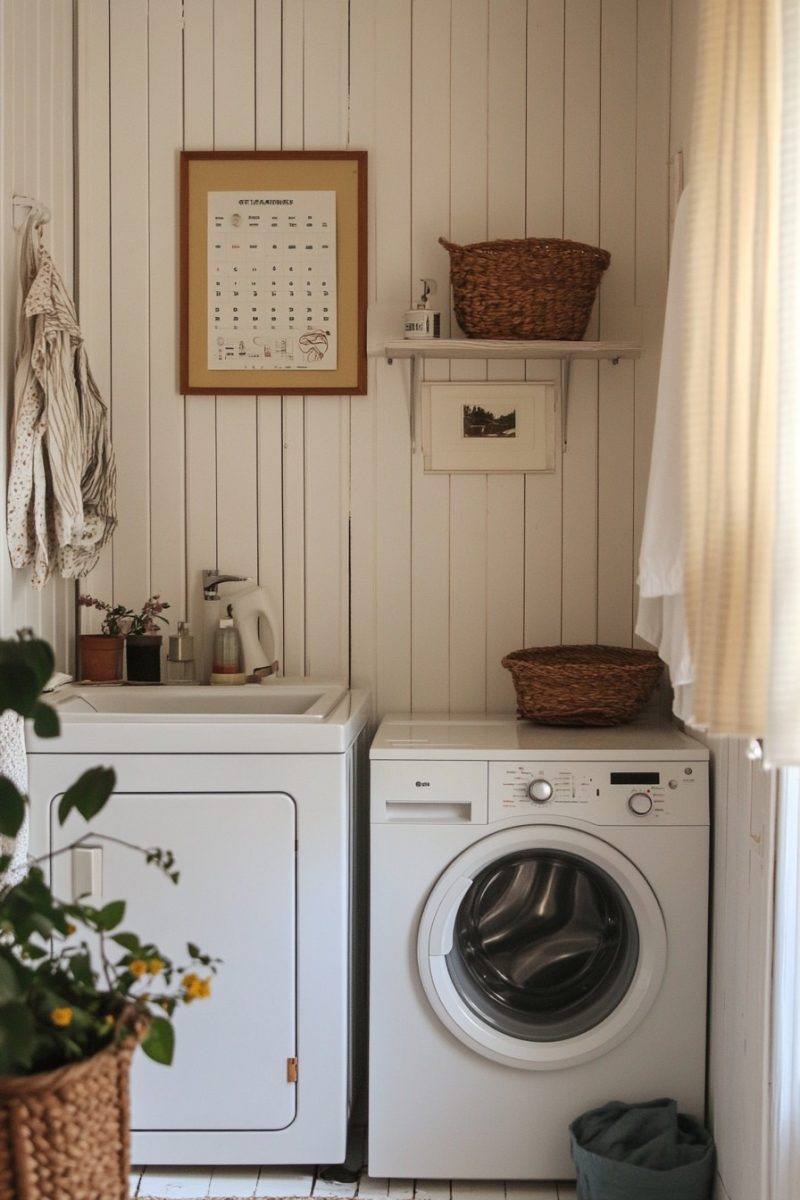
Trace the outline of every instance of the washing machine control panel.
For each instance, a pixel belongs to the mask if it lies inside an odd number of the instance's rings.
[[[708,824],[708,765],[706,761],[686,759],[654,762],[583,761],[567,762],[490,762],[488,822],[531,816],[571,816],[576,819],[601,824]]]

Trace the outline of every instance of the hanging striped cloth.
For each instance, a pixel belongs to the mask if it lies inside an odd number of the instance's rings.
[[[84,576],[96,565],[100,550],[116,528],[116,470],[106,408],[91,374],[74,305],[47,251],[41,245],[39,232],[40,214],[32,211],[24,227],[20,260],[20,279],[23,297],[18,334],[7,512],[9,553],[14,567],[32,566],[31,586],[39,590],[53,573],[71,579]]]

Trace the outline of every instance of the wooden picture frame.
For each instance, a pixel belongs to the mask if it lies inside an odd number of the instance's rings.
[[[423,464],[425,472],[442,473],[548,472],[555,470],[555,422],[558,393],[557,383],[549,381],[491,381],[427,383],[422,384],[423,418]]]
[[[180,157],[181,276],[180,281],[180,387],[183,394],[365,394],[367,389],[366,332],[367,300],[367,151],[183,151]]]

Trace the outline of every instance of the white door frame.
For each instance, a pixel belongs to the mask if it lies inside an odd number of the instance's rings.
[[[780,1200],[800,1194],[800,768],[780,770],[778,777],[778,824],[775,899],[775,950],[773,976],[772,1087],[770,1133],[770,1188],[771,1200]]]

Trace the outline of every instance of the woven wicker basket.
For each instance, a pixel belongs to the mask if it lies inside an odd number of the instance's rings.
[[[450,252],[450,273],[456,318],[467,337],[536,340],[581,340],[590,317],[598,284],[610,261],[610,254],[606,250],[567,240],[534,238],[485,242],[459,246],[439,237],[439,242]]]
[[[131,1036],[120,1044],[108,1047],[88,1059],[56,1070],[27,1077],[0,1077],[0,1196],[5,1200],[127,1200],[130,1160],[129,1109],[129,1074],[131,1057],[138,1041]]]
[[[656,652],[599,645],[559,645],[518,650],[504,657],[501,664],[511,671],[517,695],[517,704],[519,715],[540,724],[576,726],[607,726],[629,722],[641,708],[657,684],[663,665]]]

